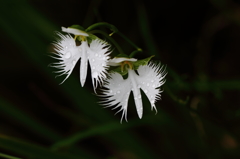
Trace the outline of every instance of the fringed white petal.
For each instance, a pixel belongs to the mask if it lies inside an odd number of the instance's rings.
[[[129,70],[128,73],[128,77],[127,79],[123,79],[123,77],[118,73],[112,73],[110,74],[110,78],[106,80],[106,84],[103,86],[109,89],[103,91],[103,96],[107,97],[103,104],[107,106],[108,107],[115,106],[113,109],[120,107],[119,111],[117,113],[121,111],[122,111],[121,123],[124,116],[126,121],[127,121],[127,112],[128,102],[129,96],[131,91],[133,91],[134,99],[137,111],[139,118],[142,118],[142,100],[140,91],[139,86],[137,82],[138,75],[136,74],[134,70]]]
[[[53,64],[52,66],[57,68],[61,70],[57,71],[58,73],[62,73],[61,74],[57,76],[66,75],[65,79],[61,82],[63,83],[69,76],[73,70],[74,67],[77,62],[81,56],[81,49],[79,49],[78,45],[77,47],[74,39],[69,35],[64,35],[58,32],[56,33],[59,35],[60,39],[55,42],[54,43],[55,49],[57,56],[58,57],[52,57],[58,60],[60,61],[58,62]]]
[[[160,64],[149,63],[148,65],[140,66],[138,69],[139,78],[137,78],[138,82],[138,83],[140,87],[146,95],[149,100],[151,104],[151,108],[153,109],[153,108],[157,111],[156,107],[155,106],[155,102],[160,99],[161,95],[160,93],[163,92],[158,88],[161,86],[165,83],[165,77],[167,73],[163,66],[160,66]]]
[[[100,40],[94,40],[90,43],[90,47],[88,50],[88,57],[91,69],[91,74],[94,90],[96,89],[98,82],[101,86],[103,82],[103,81],[106,77],[107,70],[109,66],[108,67],[107,62],[109,58],[110,51],[110,47],[107,43]]]
[[[121,111],[124,111],[122,112],[121,123],[124,116],[126,121],[127,121],[127,111],[128,101],[131,90],[131,81],[130,79],[126,79],[124,80],[122,76],[118,73],[111,73],[109,78],[106,80],[106,84],[103,86],[108,89],[103,90],[103,94],[102,96],[107,98],[104,99],[106,100],[101,103],[107,107],[110,107],[115,106],[113,109],[119,108],[120,107],[119,111],[117,113]]]

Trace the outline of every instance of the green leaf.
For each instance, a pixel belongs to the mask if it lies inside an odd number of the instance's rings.
[[[0,157],[3,157],[9,159],[20,159],[20,158],[12,156],[6,154],[0,153]]]
[[[56,150],[59,148],[65,147],[68,146],[75,144],[80,141],[87,138],[98,135],[104,135],[102,134],[113,132],[122,130],[128,128],[138,125],[141,125],[142,123],[136,120],[130,124],[126,125],[122,124],[119,124],[115,122],[112,122],[93,127],[84,131],[81,131],[66,138],[62,140],[61,140],[53,145],[51,146],[52,150]]]
[[[58,133],[56,133],[49,128],[43,124],[42,124],[36,120],[35,120],[30,116],[23,111],[19,109],[15,106],[11,104],[5,100],[1,98],[0,99],[0,111],[1,116],[4,114],[12,118],[12,120],[15,120],[19,122],[19,124],[25,128],[27,128],[35,133],[52,141],[58,140],[62,138]]]
[[[141,60],[135,61],[137,62],[132,62],[133,64],[133,69],[136,70],[137,70],[140,65],[147,65],[149,61],[150,61],[152,57],[154,57],[154,55],[149,57]]]
[[[60,152],[54,152],[49,149],[46,148],[32,143],[27,143],[18,139],[8,137],[4,136],[0,136],[0,148],[3,149],[8,150],[22,156],[27,156],[24,158],[34,158],[38,159],[42,158],[61,159],[76,159],[85,158],[66,153]]]

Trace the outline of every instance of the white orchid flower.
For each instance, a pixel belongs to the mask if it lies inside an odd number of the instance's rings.
[[[58,76],[65,75],[66,75],[65,79],[62,82],[62,83],[69,77],[73,70],[78,60],[80,59],[80,82],[83,87],[84,85],[86,80],[88,65],[88,61],[91,67],[92,81],[94,89],[95,90],[96,88],[98,83],[102,84],[104,78],[106,78],[106,72],[108,68],[107,62],[108,62],[110,51],[110,46],[105,42],[101,40],[97,39],[93,39],[89,45],[86,39],[81,41],[81,45],[77,46],[74,38],[70,35],[64,35],[60,33],[56,33],[59,35],[60,39],[54,43],[56,54],[57,52],[57,57],[53,57],[58,60],[60,61],[52,65],[60,70],[56,72],[61,74]],[[89,35],[83,31],[77,29],[69,28],[64,28],[63,26],[62,30],[66,32],[74,34],[75,36],[78,35],[84,37]]]
[[[147,97],[151,104],[151,108],[157,110],[155,106],[155,102],[160,99],[161,95],[160,93],[163,92],[158,88],[165,83],[165,77],[167,73],[162,65],[161,67],[160,64],[149,63],[148,65],[143,65],[139,66],[136,73],[134,69],[128,68],[128,75],[127,79],[123,79],[122,75],[116,72],[110,74],[110,77],[106,81],[105,85],[103,86],[107,89],[103,89],[103,97],[107,97],[101,103],[107,107],[116,106],[112,109],[120,108],[118,112],[122,111],[121,123],[124,116],[127,122],[127,113],[128,101],[131,90],[133,93],[134,99],[138,115],[141,120],[143,114],[142,97],[140,91],[140,89],[145,93]]]

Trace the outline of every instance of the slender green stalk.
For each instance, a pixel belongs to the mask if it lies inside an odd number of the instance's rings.
[[[118,36],[119,35],[125,40],[129,43],[134,47],[135,47],[137,51],[141,52],[143,50],[136,45],[124,35],[120,32],[117,32]]]
[[[98,22],[100,23],[96,23],[88,27],[88,28],[84,31],[89,32],[94,29],[98,27],[104,26],[108,28],[112,31],[114,32],[110,34],[112,35],[114,33],[118,32],[118,30],[114,25],[104,22]]]
[[[143,51],[141,50],[136,50],[132,52],[129,56],[130,58],[134,57],[136,53],[141,52]]]
[[[121,53],[123,53],[123,51],[120,51],[119,48],[120,48],[118,44],[114,41],[114,43],[112,38],[110,39],[111,36],[115,33],[117,33],[119,35],[130,44],[135,48],[137,49],[129,55],[131,56],[129,57],[133,57],[137,52],[142,52],[142,49],[140,48],[136,45],[129,39],[118,30],[114,25],[104,22],[99,22],[101,23],[96,23],[88,27],[85,31],[88,32],[92,33],[96,33],[96,30],[92,30],[98,27],[104,26],[108,28],[112,31],[113,31],[112,33],[107,36],[106,36],[107,34],[103,32],[100,32],[100,30],[97,30],[97,32],[102,34],[108,38],[108,39],[112,41],[119,51]]]
[[[170,88],[166,85],[165,84],[164,89],[171,98],[176,102],[182,105],[186,105],[187,104],[189,100],[189,96],[186,97],[186,100],[183,100],[179,98],[175,95],[173,93],[171,90],[172,89],[168,89]]]
[[[124,54],[123,50],[121,48],[118,44],[114,39],[104,32],[100,30],[94,30],[89,32],[92,34],[96,34],[97,33],[101,34],[105,37],[110,41],[112,42],[110,43],[114,43],[112,44],[116,47],[120,54]]]
[[[3,157],[7,159],[20,159],[20,158],[8,155],[1,153],[0,152],[0,157]]]

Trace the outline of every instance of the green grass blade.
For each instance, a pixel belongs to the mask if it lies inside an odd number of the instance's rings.
[[[53,152],[48,149],[45,148],[37,145],[31,144],[24,142],[15,139],[2,136],[0,136],[0,147],[7,150],[11,151],[27,158],[47,159],[78,159],[82,158],[78,156],[78,157],[67,154],[57,152]]]
[[[23,126],[27,128],[37,134],[51,141],[55,141],[61,139],[60,135],[50,130],[52,129],[48,128],[40,122],[36,121],[27,114],[22,111],[15,106],[11,104],[3,99],[0,98],[0,114],[9,116],[10,117],[17,122]]]
[[[6,154],[0,153],[0,157],[3,157],[7,159],[22,159],[17,157],[11,156]]]

